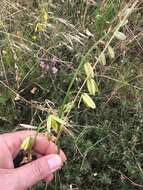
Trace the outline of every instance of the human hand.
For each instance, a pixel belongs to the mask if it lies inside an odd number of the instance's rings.
[[[26,137],[31,136],[35,137],[35,132],[33,131],[23,131],[19,132],[11,133],[0,135],[0,185],[1,189],[8,190],[25,190],[35,184],[39,181],[44,179],[48,182],[50,182],[53,178],[53,174],[56,170],[60,169],[63,163],[66,159],[66,157],[63,151],[61,150],[59,156],[57,153],[57,147],[54,143],[50,141],[48,142],[46,138],[42,135],[38,135],[34,146],[34,151],[40,155],[40,158],[25,165],[15,169],[14,166],[13,161],[14,159],[17,155],[20,149],[20,146],[22,142]]]

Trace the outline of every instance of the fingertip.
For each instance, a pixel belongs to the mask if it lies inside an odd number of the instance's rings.
[[[48,158],[47,162],[48,160],[48,165],[51,172],[52,173],[61,168],[62,164],[62,160],[60,156],[57,154],[50,154],[49,156],[48,154]]]
[[[61,150],[58,151],[58,147],[57,146],[54,142],[50,141],[49,142],[46,154],[52,154],[50,153],[55,154],[59,154],[60,158],[61,156],[62,163],[66,161],[67,159],[67,158],[64,152]]]
[[[57,154],[58,150],[58,148],[56,144],[53,142],[51,141],[50,140],[48,145],[46,154],[52,154],[50,153]]]
[[[52,181],[54,177],[54,175],[52,174],[48,175],[43,181],[44,181],[48,183]]]
[[[61,149],[60,151],[60,156],[63,164],[66,160],[67,160],[67,158],[65,154]]]

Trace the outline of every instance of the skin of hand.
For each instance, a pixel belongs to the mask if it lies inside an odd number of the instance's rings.
[[[61,168],[63,164],[66,160],[66,157],[63,151],[61,149],[59,154],[57,154],[57,147],[53,142],[49,141],[43,136],[39,134],[36,139],[36,142],[33,148],[35,152],[39,155],[40,155],[38,159],[18,168],[15,169],[14,166],[13,161],[20,149],[20,146],[22,142],[26,137],[31,136],[35,137],[33,136],[37,133],[33,131],[19,131],[21,132],[9,133],[1,135],[0,136],[0,188],[6,190],[25,190],[32,186],[41,180],[45,180],[46,182],[50,182],[53,178],[53,173]]]

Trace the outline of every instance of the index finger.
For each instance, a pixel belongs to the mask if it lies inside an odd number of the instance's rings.
[[[59,154],[63,162],[66,160],[67,160],[67,159],[63,151],[61,149],[58,153],[58,148],[56,144],[54,142],[50,141],[49,142],[45,136],[40,136],[42,135],[38,136],[37,135],[36,141],[34,146],[34,150],[38,153],[43,155],[54,154]]]

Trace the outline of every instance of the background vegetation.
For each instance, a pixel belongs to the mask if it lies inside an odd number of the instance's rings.
[[[61,172],[56,176],[56,180],[47,187],[50,190],[58,189],[63,190],[106,190],[112,189],[125,190],[130,190],[143,189],[143,27],[143,2],[139,0],[51,0],[29,1],[27,0],[1,0],[0,3],[0,132],[19,130],[27,127],[19,124],[26,124],[38,127],[47,117],[51,113],[56,113],[65,120],[67,124],[61,135],[60,142],[60,147],[67,153],[68,160]],[[97,84],[99,90],[93,98],[97,108],[93,110],[85,106],[82,102],[78,105],[80,99],[81,93],[87,92],[87,87],[84,85],[86,78],[83,65],[89,61],[94,68],[94,78]],[[114,37],[116,29],[126,35],[126,39],[120,40]],[[110,43],[115,53],[115,58],[111,59],[108,55],[107,48]],[[99,63],[99,58],[102,51],[106,57],[106,64]],[[32,189],[47,189],[46,184],[41,183]]]

